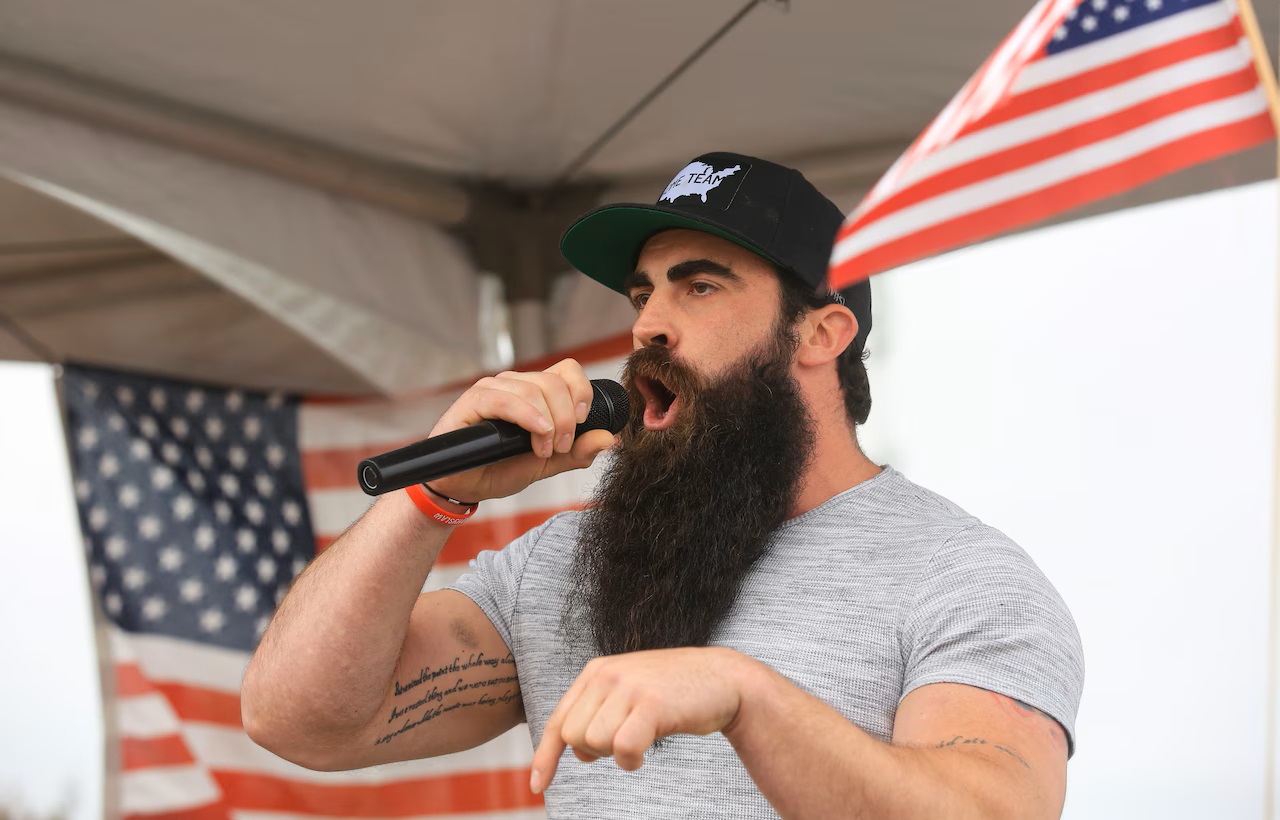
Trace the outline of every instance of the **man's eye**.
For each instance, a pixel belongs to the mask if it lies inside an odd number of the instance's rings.
[[[633,305],[637,310],[643,307],[648,300],[650,294],[647,292],[641,292],[632,296],[631,300]]]
[[[691,284],[691,291],[698,295],[706,295],[714,291],[716,287],[712,284],[707,282],[695,282]]]

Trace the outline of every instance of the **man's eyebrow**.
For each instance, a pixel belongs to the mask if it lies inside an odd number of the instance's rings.
[[[723,277],[727,279],[740,282],[741,278],[729,268],[719,263],[706,259],[696,259],[684,261],[673,266],[667,272],[668,282],[677,282],[695,275],[708,273]]]
[[[671,282],[677,282],[699,274],[713,274],[733,281],[740,282],[741,278],[729,268],[721,264],[708,259],[692,259],[676,264],[667,270],[667,279]],[[652,282],[646,271],[635,271],[625,277],[622,286],[624,291],[629,291],[636,288],[650,286]]]
[[[638,288],[651,285],[652,283],[648,275],[643,271],[636,271],[626,275],[622,283],[622,289],[624,293],[628,293],[632,290]]]

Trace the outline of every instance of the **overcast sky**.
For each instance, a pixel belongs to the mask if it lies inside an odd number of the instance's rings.
[[[0,568],[0,656],[5,672],[0,677],[0,804],[49,811],[73,799],[72,818],[101,818],[102,727],[86,576],[50,367],[0,362]]]

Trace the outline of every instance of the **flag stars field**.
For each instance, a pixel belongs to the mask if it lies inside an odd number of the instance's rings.
[[[200,615],[199,620],[200,628],[207,632],[214,633],[221,631],[226,623],[226,618],[220,609],[214,608],[203,611]]]
[[[248,611],[253,610],[256,606],[260,596],[257,588],[249,585],[242,585],[237,589],[235,599],[237,608],[243,611]]]
[[[156,621],[162,618],[166,615],[168,608],[164,598],[157,596],[149,596],[143,600],[141,614],[144,620],[151,621]]]
[[[175,479],[174,473],[172,469],[165,465],[158,465],[151,471],[151,484],[152,488],[161,491],[169,489],[173,484]]]
[[[121,535],[112,535],[106,539],[104,547],[104,552],[107,557],[115,561],[121,560],[128,553],[128,542]]]
[[[192,603],[201,599],[204,593],[204,585],[198,578],[189,578],[180,583],[179,590],[179,594],[182,600],[189,603]]]
[[[170,545],[164,548],[158,553],[158,561],[160,568],[168,572],[175,572],[180,569],[183,563],[183,556],[182,551],[175,546]]]
[[[215,574],[218,579],[224,581],[229,581],[235,578],[238,572],[238,564],[234,556],[229,554],[224,554],[218,558],[215,567]]]
[[[125,484],[119,489],[118,500],[120,506],[127,510],[131,510],[136,509],[141,502],[142,495],[136,486],[131,484]]]
[[[148,579],[146,571],[140,567],[132,566],[126,569],[123,574],[123,584],[125,588],[134,591],[140,590],[145,586]]]
[[[140,518],[138,527],[140,536],[146,540],[151,541],[157,540],[163,531],[163,526],[161,521],[157,516],[151,515],[147,515]]]
[[[185,492],[176,496],[173,501],[172,509],[174,518],[178,521],[183,522],[187,521],[194,515],[196,508],[196,504],[194,498]],[[167,487],[154,487],[159,490],[167,489]]]

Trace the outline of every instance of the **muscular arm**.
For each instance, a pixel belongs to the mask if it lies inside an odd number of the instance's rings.
[[[247,670],[242,689],[242,717],[250,738],[281,756],[314,769],[346,769],[449,752],[475,746],[523,720],[514,664],[506,647],[488,619],[469,598],[452,591],[418,594],[450,530],[426,517],[400,492],[381,498],[366,515],[301,575],[277,612]]]
[[[677,733],[707,734],[722,731],[762,793],[783,818],[849,817],[882,820],[1016,820],[1046,820],[1060,815],[1065,793],[1066,739],[1055,721],[992,692],[957,684],[935,684],[914,689],[899,705],[892,744],[879,741],[845,719],[839,712],[759,662],[727,648],[711,647],[640,652],[592,660],[550,717],[533,762],[532,786],[540,791],[550,782],[566,743],[585,762],[611,754],[622,769],[638,769],[653,739]]]
[[[478,745],[524,719],[514,661],[493,624],[467,596],[449,590],[418,595],[451,529],[422,514],[403,492],[387,494],[299,577],[276,613],[248,667],[242,687],[242,720],[251,739],[283,757],[314,769],[343,769],[452,752]],[[593,390],[579,363],[565,360],[540,373],[506,373],[480,380],[454,403],[435,426],[432,436],[495,417],[518,424],[531,432],[531,453],[435,481],[434,487],[449,497],[482,500],[516,494],[534,481],[568,470],[586,467],[615,440],[606,430],[590,431],[574,439],[575,424],[586,417]]]
[[[896,716],[893,744],[879,742],[829,707],[768,669],[756,671],[756,689],[725,733],[765,797],[786,818],[845,816],[895,820],[899,818],[1000,818],[1027,820],[1059,818],[1065,796],[1066,742],[1062,728],[1051,718],[996,693],[957,684],[935,684],[917,689],[903,699]]]

